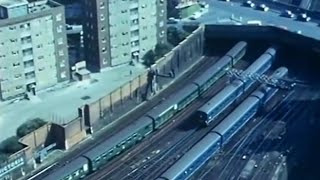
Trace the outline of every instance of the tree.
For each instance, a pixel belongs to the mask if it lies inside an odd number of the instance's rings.
[[[154,64],[156,60],[155,53],[153,50],[150,50],[144,55],[143,60],[144,58],[144,62],[143,62],[145,66],[149,67],[153,64]]]
[[[19,126],[16,133],[18,137],[22,137],[25,136],[25,135],[30,133],[42,126],[46,124],[46,123],[43,119],[39,118],[35,118],[35,119],[30,120]]]
[[[168,42],[174,46],[176,46],[187,37],[190,33],[187,32],[183,30],[180,30],[175,27],[168,27],[167,32],[167,38]]]
[[[10,137],[3,141],[0,145],[0,152],[7,154],[12,154],[20,150],[24,147],[21,143],[18,142],[19,138],[15,136],[11,136],[13,137]]]
[[[167,44],[157,43],[159,44],[156,44],[154,52],[156,57],[159,58],[163,57],[163,56],[171,50],[171,47]]]

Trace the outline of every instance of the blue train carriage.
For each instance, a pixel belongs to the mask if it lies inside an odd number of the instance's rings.
[[[93,172],[109,161],[114,157],[118,155],[122,152],[133,146],[135,144],[140,141],[146,136],[152,132],[153,132],[153,120],[148,117],[144,116],[128,126],[110,138],[106,140],[102,143],[83,154],[83,156],[88,158],[90,161],[90,166]]]
[[[247,47],[247,42],[243,41],[238,42],[232,49],[231,49],[226,53],[226,57],[227,56],[231,57],[233,61],[232,64],[233,65],[235,65],[239,60],[243,58],[243,57],[246,53]]]
[[[255,115],[259,108],[261,99],[263,99],[264,95],[265,94],[260,91],[256,91],[246,99],[230,114],[216,127],[215,127],[213,131],[221,135],[223,143],[224,144],[226,144],[235,133],[239,131],[241,127],[242,127]]]
[[[277,50],[275,48],[271,47],[272,48],[268,48],[253,64],[248,67],[244,73],[253,73],[261,74],[267,71],[272,65],[275,59],[276,53]]]
[[[247,81],[238,80],[234,80],[231,84],[228,85],[204,105],[197,110],[195,114],[198,121],[203,125],[207,126],[218,118],[218,115],[221,113],[230,105],[245,91],[250,88],[254,81],[247,80]],[[269,48],[268,50],[249,66],[243,73],[250,74],[262,74],[266,72],[272,65],[273,60],[273,56],[270,56],[268,52],[275,52],[273,48]]]
[[[240,41],[242,42],[237,43],[231,50],[226,53],[226,55],[221,58],[212,66],[208,69],[201,75],[193,81],[195,84],[199,86],[200,95],[210,87],[220,78],[235,64],[245,55],[247,47],[247,43],[243,41]]]
[[[219,135],[213,132],[210,132],[194,146],[185,154],[173,165],[162,174],[158,179],[179,180],[185,180],[189,178],[195,172],[209,159],[220,149],[221,143],[221,139]]]
[[[205,104],[198,109],[195,113],[195,116],[197,119],[201,124],[202,125],[207,126],[210,124],[215,123],[219,123],[215,121],[219,116],[219,114],[225,110],[229,105],[235,101],[237,97],[241,94],[243,89],[241,87],[243,82],[239,81],[235,81],[227,86],[212,98]]]
[[[65,164],[64,166],[51,173],[42,180],[76,180],[84,178],[90,171],[88,158],[83,157],[79,157],[69,163]]]

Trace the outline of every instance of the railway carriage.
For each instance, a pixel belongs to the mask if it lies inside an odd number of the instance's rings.
[[[237,63],[237,61],[238,61],[245,55],[247,48],[247,43],[243,41],[238,42],[232,49],[231,49],[226,53],[226,57],[227,56],[231,57],[233,61],[232,63],[233,65]]]
[[[81,179],[87,175],[90,172],[89,163],[88,159],[80,156],[80,157],[77,158],[69,163],[65,164],[62,168],[60,168],[56,171],[55,171],[43,179],[46,180],[76,180]]]
[[[83,156],[88,158],[90,161],[90,166],[92,167],[92,171],[96,170],[114,157],[119,154],[123,151],[131,147],[153,131],[153,120],[148,117],[144,116],[128,126],[110,138],[105,140],[105,141],[83,154]]]
[[[219,135],[213,132],[210,132],[194,146],[185,154],[172,166],[161,175],[157,180],[163,179],[174,180],[186,180],[205,163],[214,154],[220,149],[221,143],[221,139]]]
[[[247,47],[247,43],[242,41],[238,43],[233,47],[233,48],[226,53],[226,55],[219,59],[213,66],[208,69],[201,75],[192,82],[198,86],[199,86],[199,94],[201,94],[209,88],[220,78],[231,68],[245,55]]]

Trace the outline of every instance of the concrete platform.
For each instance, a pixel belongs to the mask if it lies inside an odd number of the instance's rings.
[[[87,103],[90,103],[102,97],[116,89],[122,85],[146,71],[146,69],[142,67],[137,67],[126,65],[107,70],[101,73],[91,74],[91,79],[81,82],[76,82],[60,84],[54,87],[38,93],[36,97],[31,99],[30,101],[26,100],[6,102],[0,102],[0,129],[1,133],[0,140],[1,141],[15,134],[18,127],[29,119],[32,119],[37,117],[42,118],[48,121],[63,124],[77,117],[78,113],[77,108]],[[130,70],[132,71],[132,75],[130,75]]]

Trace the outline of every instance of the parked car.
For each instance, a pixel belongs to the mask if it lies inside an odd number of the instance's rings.
[[[295,15],[289,10],[285,10],[282,14],[283,17],[294,18]]]
[[[305,22],[309,22],[311,19],[312,18],[308,17],[306,13],[301,13],[301,15],[300,13],[298,17],[297,15],[297,20]]]
[[[265,4],[260,4],[258,7],[259,10],[266,12],[269,10],[269,6],[268,8]]]
[[[255,7],[255,5],[252,1],[248,0],[249,1],[245,1],[243,4],[243,6],[247,7],[251,7],[251,8]]]

